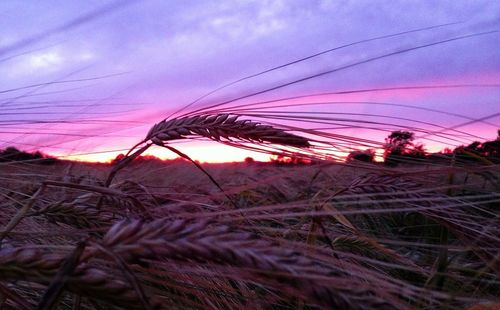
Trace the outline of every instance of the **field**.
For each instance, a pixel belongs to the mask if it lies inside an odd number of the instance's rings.
[[[357,164],[349,166],[329,163],[279,166],[268,163],[213,164],[204,166],[224,190],[224,195],[190,162],[179,160],[164,163],[154,159],[132,164],[119,173],[109,189],[103,183],[112,166],[63,162],[50,166],[12,164],[2,171],[2,249],[0,253],[1,290],[6,308],[30,308],[38,304],[42,308],[58,303],[61,308],[106,308],[111,305],[129,308],[206,308],[231,309],[244,307],[286,309],[327,308],[357,309],[468,308],[496,301],[498,290],[498,184],[480,173],[485,167],[475,166],[450,168],[446,166],[388,168],[374,164]],[[499,177],[498,168],[488,167],[488,171]]]
[[[214,1],[95,1],[78,2],[50,1],[28,5],[5,0],[1,5],[0,53],[0,309],[441,309],[500,310],[500,110],[500,59],[498,49],[500,11],[494,2],[441,2],[435,6],[425,2],[348,1]]]

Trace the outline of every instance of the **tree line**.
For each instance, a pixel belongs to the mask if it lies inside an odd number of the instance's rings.
[[[412,132],[399,130],[391,132],[385,140],[383,159],[385,165],[391,166],[395,166],[402,163],[414,163],[419,161],[423,162],[427,161],[436,162],[448,162],[453,159],[457,161],[466,162],[479,162],[493,164],[500,164],[500,130],[497,131],[497,139],[483,142],[475,141],[468,145],[462,145],[452,149],[447,148],[440,152],[436,153],[427,153],[424,145],[420,143],[415,143],[415,134]],[[375,162],[375,150],[370,149],[366,150],[354,150],[346,157],[346,162],[362,161],[363,162]]]
[[[500,164],[500,130],[497,131],[497,139],[483,142],[475,141],[467,145],[462,145],[452,149],[447,148],[440,152],[436,153],[427,153],[424,145],[420,143],[415,143],[415,133],[408,131],[398,130],[390,133],[385,140],[383,158],[383,163],[388,166],[396,166],[400,164],[430,161],[434,163],[447,163],[453,160],[464,162],[475,162],[493,164]],[[7,162],[28,161],[36,164],[49,165],[57,163],[58,159],[47,155],[37,151],[33,153],[22,151],[14,147],[8,147],[0,151],[0,162]],[[346,159],[347,164],[358,161],[362,162],[375,163],[376,151],[373,149],[355,150],[349,153]],[[270,160],[272,164],[279,165],[306,165],[315,164],[316,161],[298,156],[284,156],[279,155]],[[249,157],[244,160],[249,164],[254,162],[253,158]]]
[[[49,165],[54,164],[59,161],[55,158],[42,153],[38,151],[32,153],[28,152],[22,151],[14,147],[7,147],[6,149],[0,150],[0,162],[24,162],[28,161],[34,164]]]

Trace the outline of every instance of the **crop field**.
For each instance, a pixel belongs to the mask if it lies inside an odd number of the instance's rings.
[[[143,4],[107,1],[107,5],[85,14],[73,12],[90,8],[63,4],[60,9],[74,18],[13,42],[0,43],[0,65],[7,73],[0,94],[0,309],[454,309],[487,310],[500,309],[500,109],[499,51],[493,48],[500,37],[499,16],[455,22],[458,15],[429,24],[424,10],[416,15],[424,19],[414,25],[393,23],[366,35],[355,32],[343,41],[339,32],[334,42],[295,52],[276,15],[248,16],[247,20],[268,25],[265,33],[256,25],[231,38],[241,28],[226,26],[228,37],[208,43],[219,55],[211,55],[202,35],[178,55],[181,69],[187,72],[193,89],[178,86],[187,78],[179,72],[167,83],[152,81],[177,68],[175,62],[163,63],[140,53],[156,51],[158,46],[113,47],[114,52],[102,64],[96,55],[82,60],[92,59],[99,70],[65,68],[49,78],[40,62],[56,66],[59,58],[34,58],[39,51],[74,44],[72,34],[82,35],[76,44],[81,50],[110,29],[121,33],[120,45],[129,32],[143,39],[126,21],[141,14],[210,22],[218,27],[234,20],[214,18],[220,12],[232,12],[241,27],[247,25],[239,12],[268,6],[251,2],[215,9],[198,2],[188,5]],[[221,48],[227,42],[241,45],[241,56],[255,48],[279,47],[288,42],[282,55],[270,53],[261,67],[256,60],[231,58],[232,63],[219,65],[220,55],[234,50]],[[290,13],[286,4],[278,7],[292,15],[307,10],[301,21],[313,24],[292,32],[293,38],[318,33],[332,24],[317,26],[309,16],[330,20],[304,2],[301,8]],[[35,66],[23,80],[9,73],[11,62],[20,59]],[[182,25],[148,17],[137,25],[162,29]],[[169,53],[187,37],[180,36],[158,51]],[[118,85],[109,81],[123,76],[126,68],[134,78]],[[126,67],[130,62],[144,67],[144,72]],[[51,15],[41,9],[35,21]],[[211,74],[208,60],[213,61],[216,73]],[[194,19],[187,18],[189,10],[197,11]],[[200,49],[212,58],[199,57]],[[72,52],[71,62],[82,55]],[[473,4],[458,12],[474,10]],[[357,9],[347,20],[355,20]]]
[[[2,173],[2,244],[0,267],[5,306],[30,308],[40,302],[45,305],[56,302],[63,308],[120,306],[127,308],[214,308],[273,307],[279,309],[308,308],[460,308],[495,300],[497,292],[498,240],[498,167],[475,165],[451,168],[446,166],[385,168],[372,164],[356,164],[349,166],[327,163],[311,165],[281,166],[265,163],[206,164],[205,169],[224,190],[224,195],[192,164],[178,160],[168,163],[148,160],[125,167],[109,187],[104,186],[105,178],[111,169],[108,165],[60,163],[46,167],[28,163],[9,165]]]

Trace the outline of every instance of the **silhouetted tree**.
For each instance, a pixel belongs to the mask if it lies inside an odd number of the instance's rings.
[[[466,146],[460,146],[455,149],[454,153],[458,155],[461,160],[478,162],[476,161],[483,161],[481,157],[491,162],[496,163],[500,163],[500,130],[498,130],[496,139],[494,140],[482,142],[476,141]]]
[[[276,165],[309,165],[314,163],[310,159],[304,158],[298,155],[293,155],[287,156],[281,155],[277,155],[273,158],[271,158],[271,163],[272,163]]]
[[[48,165],[56,163],[57,159],[47,156],[38,151],[34,153],[30,153],[19,150],[14,147],[8,147],[0,152],[0,162],[19,161],[30,161],[35,164],[41,164]]]
[[[385,164],[390,166],[394,166],[396,165],[406,158],[408,160],[423,159],[428,158],[423,144],[414,144],[415,137],[413,132],[405,131],[394,131],[385,139],[384,154]]]
[[[384,156],[387,156],[389,154],[398,155],[402,155],[407,151],[408,147],[413,146],[414,133],[407,131],[393,131],[385,140],[386,143]]]
[[[370,162],[374,162],[375,156],[375,151],[372,149],[369,149],[365,150],[357,150],[350,152],[346,159],[346,162],[349,163],[355,161]]]
[[[453,154],[453,150],[450,148],[447,147],[440,153],[445,154]]]
[[[484,142],[482,145],[482,149],[483,153],[486,157],[490,157],[496,160],[500,160],[500,128],[497,132],[497,136],[496,140]]]
[[[416,144],[418,145],[413,145],[413,147],[405,152],[403,155],[404,156],[408,156],[412,158],[422,158],[422,159],[426,157],[426,154],[425,149],[423,144]]]

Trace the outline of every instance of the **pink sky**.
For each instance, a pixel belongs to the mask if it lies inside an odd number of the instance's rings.
[[[142,139],[151,126],[201,96],[236,80],[304,58],[309,58],[239,82],[214,93],[186,109],[184,113],[226,102],[218,111],[255,115],[259,113],[312,113],[329,119],[326,132],[371,140],[381,143],[391,130],[406,128],[414,130],[430,152],[495,137],[500,123],[500,53],[498,49],[500,8],[496,2],[482,1],[471,3],[440,2],[431,5],[424,2],[413,3],[410,10],[407,2],[383,2],[361,1],[339,5],[331,1],[270,1],[238,1],[167,3],[160,1],[127,1],[115,6],[110,1],[104,8],[99,0],[77,3],[48,2],[25,4],[15,1],[3,1],[0,5],[5,13],[0,30],[0,65],[2,69],[0,96],[0,149],[11,145],[30,151],[39,149],[49,154],[82,160],[107,161]],[[270,155],[252,153],[211,142],[183,141],[175,145],[196,160],[214,162],[243,160],[247,155],[263,161]],[[463,85],[455,88],[405,89],[310,96],[314,94],[370,89],[445,85]],[[318,123],[269,120],[281,126],[319,127]],[[259,106],[254,103],[295,96],[303,97]],[[150,153],[163,158],[175,156],[155,147]],[[247,112],[237,107],[243,104],[253,104]],[[284,108],[284,104],[310,104]],[[316,57],[307,57],[331,49]]]

